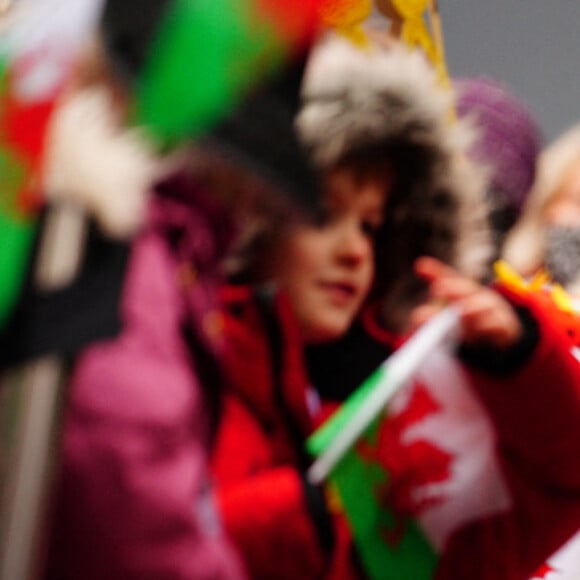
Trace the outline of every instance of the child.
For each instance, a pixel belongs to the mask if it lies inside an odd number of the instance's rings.
[[[302,346],[336,339],[346,331],[367,297],[374,276],[374,238],[382,223],[385,203],[391,188],[390,172],[386,169],[379,174],[356,173],[350,165],[330,173],[326,181],[323,208],[316,222],[306,223],[285,214],[285,224],[270,213],[270,228],[278,226],[273,247],[267,250],[271,258],[261,272],[262,281],[278,284],[284,293],[276,293],[267,287],[235,286],[224,290],[225,332],[229,347],[226,358],[230,387],[226,393],[213,459],[218,501],[225,527],[241,550],[251,578],[294,578],[349,577],[348,549],[343,546],[332,556],[334,527],[327,513],[321,491],[310,486],[303,477],[308,462],[304,452],[305,438],[312,430],[317,411],[316,394],[309,390],[302,357]]]
[[[506,261],[522,274],[526,276],[532,275],[541,268],[546,268],[553,279],[575,294],[580,287],[579,281],[578,242],[580,238],[578,234],[580,198],[580,128],[574,126],[543,151],[540,158],[537,182],[530,195],[521,218],[507,240],[504,257]]]
[[[542,289],[550,303],[554,303],[554,314],[571,339],[577,358],[580,341],[577,297],[580,286],[580,263],[579,259],[580,219],[580,127],[571,128],[541,153],[539,167],[538,180],[529,197],[523,215],[508,239],[505,255],[506,261],[525,275],[531,276],[539,272],[547,275],[549,279]],[[543,568],[544,572],[553,570],[565,580],[578,577],[580,566],[580,534],[578,534],[550,558]],[[571,299],[567,304],[552,300],[554,296],[554,285],[549,282],[554,282],[565,289]],[[535,577],[542,578],[543,574],[539,571]]]
[[[380,82],[384,98],[374,109],[379,119],[388,118],[388,132],[375,140],[362,136],[357,147],[324,168],[325,199],[318,222],[310,223],[295,219],[283,208],[261,208],[251,223],[250,232],[234,263],[236,280],[253,283],[224,289],[225,332],[229,346],[227,362],[231,385],[226,393],[213,459],[219,509],[226,529],[242,553],[251,578],[348,578],[361,576],[344,522],[330,513],[322,493],[305,481],[304,474],[309,462],[303,451],[306,437],[326,414],[327,405],[309,385],[302,356],[303,345],[313,346],[337,339],[346,332],[373,289],[381,288],[374,280],[375,265],[395,231],[426,234],[434,211],[440,219],[433,235],[442,233],[437,255],[450,261],[454,254],[453,234],[445,219],[470,211],[462,242],[469,251],[464,267],[483,273],[487,256],[487,231],[478,204],[450,198],[448,168],[472,179],[465,193],[477,201],[479,173],[456,160],[456,146],[448,128],[449,102],[436,87],[433,76],[422,58],[399,47],[383,55],[386,70],[381,70]],[[391,271],[401,297],[417,291],[415,282],[393,262]],[[415,199],[427,205],[416,209],[418,217],[403,212],[402,197],[412,186]],[[416,247],[400,247],[400,264],[409,251],[421,256],[423,240],[417,239]],[[323,133],[318,136],[332,147],[341,148],[341,142]],[[308,146],[303,115],[297,121]],[[373,132],[375,128],[371,122],[362,129]],[[345,123],[358,121],[346,114]],[[363,92],[356,103],[366,102]],[[324,75],[311,79],[323,81]],[[282,291],[273,290],[272,283]]]
[[[580,417],[579,367],[569,351],[569,340],[538,305],[519,293],[481,286],[466,268],[474,227],[467,228],[462,208],[481,207],[482,199],[469,194],[474,184],[457,143],[448,139],[461,125],[436,132],[425,111],[433,111],[440,96],[420,89],[420,82],[408,83],[407,99],[394,99],[385,88],[389,57],[375,52],[370,57],[341,42],[331,41],[314,54],[304,88],[305,102],[297,123],[302,135],[322,170],[332,168],[361,149],[389,139],[396,124],[407,122],[408,149],[413,151],[404,164],[391,161],[394,171],[408,169],[410,179],[396,183],[387,205],[385,226],[381,232],[373,300],[343,340],[307,349],[308,366],[313,383],[326,403],[340,404],[404,339],[406,333],[440,308],[441,303],[457,303],[461,309],[462,339],[457,358],[444,359],[422,374],[422,384],[412,382],[391,409],[396,416],[392,454],[394,475],[390,508],[405,521],[411,516],[422,522],[439,557],[435,573],[436,579],[526,579],[580,524],[580,472],[577,466]],[[413,395],[426,392],[437,416],[446,417],[455,409],[454,432],[438,422],[426,441],[425,407]],[[437,441],[449,457],[448,475],[440,481],[432,482],[431,441]],[[486,430],[487,452],[456,448],[465,440],[477,441]],[[488,418],[482,431],[475,430],[467,410],[476,407]],[[421,104],[421,121],[410,122],[402,104],[410,101]],[[426,453],[405,455],[414,442]],[[389,117],[385,103],[396,103],[396,114]],[[443,404],[448,393],[455,404],[447,411]],[[395,493],[401,486],[411,494],[401,498]],[[485,261],[480,262],[479,274],[485,273]],[[467,393],[475,393],[466,407]],[[422,172],[430,178],[420,183]],[[456,505],[446,514],[443,507]]]
[[[125,579],[151,577],[244,578],[237,558],[216,523],[207,484],[207,461],[213,400],[205,392],[220,386],[212,375],[217,353],[210,342],[195,335],[201,313],[212,308],[213,289],[220,279],[217,263],[229,240],[228,212],[183,170],[164,175],[158,172],[159,160],[122,124],[109,80],[92,79],[73,90],[56,111],[50,146],[49,184],[54,194],[77,203],[95,219],[80,278],[89,288],[75,281],[76,294],[63,290],[62,324],[55,330],[54,315],[49,317],[54,341],[68,339],[62,350],[76,355],[67,386],[46,569],[47,578]],[[187,276],[194,261],[203,262],[206,268],[196,289],[187,287]],[[202,248],[192,243],[189,223],[206,242]],[[113,316],[115,324],[95,336],[94,329]],[[101,246],[123,249],[121,256],[100,250]],[[72,342],[69,326],[84,340]],[[188,336],[180,329],[188,323],[191,328]]]

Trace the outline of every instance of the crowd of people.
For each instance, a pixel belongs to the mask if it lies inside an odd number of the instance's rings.
[[[568,571],[550,567],[550,559],[580,528],[580,368],[569,332],[534,293],[495,279],[493,264],[501,257],[525,278],[544,268],[547,285],[558,284],[574,298],[580,279],[580,139],[576,128],[544,150],[538,124],[525,105],[506,86],[487,78],[459,79],[445,87],[423,53],[372,31],[363,47],[329,29],[203,136],[174,150],[160,152],[130,125],[131,79],[138,64],[133,47],[106,42],[106,30],[80,67],[79,78],[58,106],[50,135],[45,186],[52,191],[49,204],[78,203],[92,215],[86,260],[99,274],[114,245],[121,266],[113,285],[108,277],[91,301],[97,314],[119,297],[110,325],[75,346],[64,410],[43,577],[56,580],[205,579],[361,579],[369,577],[349,520],[329,484],[310,481],[306,441],[414,332],[447,306],[458,307],[460,335],[452,351],[425,379],[409,381],[388,410],[390,486],[383,500],[396,519],[387,541],[396,555],[401,543],[396,522],[418,521],[438,557],[431,576],[438,580],[530,580]],[[416,434],[426,417],[440,413],[446,433]],[[384,580],[423,580],[398,574],[396,567],[384,571]],[[121,231],[131,242],[110,242]]]

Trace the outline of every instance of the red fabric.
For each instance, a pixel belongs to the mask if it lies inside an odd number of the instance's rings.
[[[269,338],[249,288],[226,288],[223,293],[227,370],[232,384],[224,398],[223,410],[214,450],[212,464],[219,506],[225,528],[245,560],[250,577],[254,579],[319,579],[348,580],[355,577],[349,560],[351,547],[348,532],[337,519],[336,546],[332,554],[327,555],[320,545],[315,524],[307,506],[296,449],[291,436],[287,416],[281,412],[274,396]],[[273,307],[284,338],[282,385],[284,403],[299,432],[301,446],[313,427],[306,404],[308,384],[303,361],[302,344],[286,298],[278,294],[274,300]]]
[[[255,476],[222,487],[219,494],[219,504],[226,528],[240,550],[248,567],[249,576],[253,579],[280,578],[321,578],[325,564],[324,554],[317,546],[318,542],[310,515],[305,508],[302,487],[298,472],[293,466],[265,469]]]
[[[2,137],[3,145],[8,150],[23,173],[24,180],[16,192],[16,197],[9,200],[9,210],[16,212],[21,217],[29,217],[35,215],[41,204],[41,197],[34,182],[41,170],[46,128],[55,105],[55,100],[51,98],[40,102],[28,103],[20,101],[9,92],[6,96],[0,100],[0,133]]]
[[[272,464],[294,463],[297,459],[295,448],[291,441],[287,423],[276,401],[272,380],[273,375],[270,339],[267,335],[265,323],[253,300],[251,289],[244,287],[230,287],[223,290],[221,298],[224,306],[224,333],[226,338],[225,365],[229,388],[228,397],[232,397],[244,406],[249,419],[262,435],[267,431],[267,445],[271,448]],[[273,301],[274,315],[283,335],[284,347],[282,366],[282,392],[284,402],[302,435],[308,434],[311,429],[311,421],[306,403],[306,391],[308,384],[303,358],[301,338],[288,302],[285,296],[278,294]],[[232,421],[223,421],[222,428],[229,432]],[[240,438],[244,432],[235,428],[233,438]],[[220,478],[228,475],[218,470],[215,474]]]
[[[530,359],[516,372],[501,378],[493,377],[466,368],[472,383],[490,415],[497,432],[499,456],[503,473],[508,485],[513,505],[509,512],[479,520],[461,528],[452,535],[441,556],[436,575],[436,580],[525,580],[580,527],[580,365],[570,352],[570,336],[552,319],[550,311],[532,297],[506,293],[512,301],[528,308],[538,323],[541,338]]]

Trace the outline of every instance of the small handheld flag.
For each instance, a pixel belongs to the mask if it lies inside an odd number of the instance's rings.
[[[372,579],[405,578],[416,580],[429,580],[437,558],[434,550],[414,522],[404,522],[386,507],[380,504],[371,489],[386,486],[385,473],[374,461],[365,461],[360,455],[376,452],[366,443],[388,435],[388,420],[385,429],[381,428],[380,416],[384,414],[386,405],[399,389],[407,383],[433,350],[457,338],[459,330],[459,312],[456,307],[448,307],[421,328],[364,383],[346,402],[341,409],[308,440],[307,449],[317,458],[308,473],[309,480],[317,485],[329,476],[331,488],[337,494],[347,518],[367,572]],[[449,461],[444,452],[434,448],[434,470],[441,469],[441,478],[445,475]],[[424,404],[418,404],[428,414],[431,400],[426,394]],[[416,396],[424,396],[422,390]],[[403,491],[398,496],[404,497]]]
[[[327,423],[311,436],[308,442],[308,450],[317,457],[310,469],[308,475],[310,481],[315,484],[323,482],[346,452],[369,425],[384,409],[390,399],[412,376],[433,349],[445,342],[457,337],[459,330],[459,311],[454,307],[448,307],[421,328],[394,354],[383,363],[344,404],[340,410]]]
[[[318,457],[309,473],[310,480],[319,484],[327,473],[327,490],[338,498],[337,503],[348,521],[352,536],[368,576],[374,580],[431,580],[447,541],[452,534],[467,523],[509,509],[510,498],[497,458],[494,426],[481,402],[471,388],[469,376],[449,351],[449,342],[458,336],[459,312],[451,306],[435,317],[413,336],[392,356],[348,399],[343,408],[316,432],[308,441],[308,450]],[[372,413],[368,408],[374,396],[377,405]],[[343,451],[343,440],[350,440],[357,439]]]

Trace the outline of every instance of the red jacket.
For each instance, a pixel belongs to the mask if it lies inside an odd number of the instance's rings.
[[[252,578],[319,578],[360,577],[352,563],[349,534],[341,521],[334,517],[335,546],[329,551],[323,549],[318,521],[309,505],[302,479],[303,459],[301,455],[303,440],[314,426],[306,403],[309,391],[298,333],[284,297],[274,297],[272,315],[264,315],[248,289],[228,289],[225,294],[227,335],[231,341],[228,361],[233,385],[227,395],[213,463],[221,511],[225,526],[244,556]],[[519,296],[510,296],[512,302],[522,307],[534,328],[535,339],[526,351],[511,353],[507,366],[492,353],[463,351],[462,375],[470,383],[496,429],[499,467],[510,497],[511,508],[467,522],[448,537],[441,551],[436,580],[524,580],[580,526],[580,388],[580,366],[570,353],[569,340],[541,306]],[[377,358],[388,356],[401,340],[368,323],[361,325],[368,340],[354,356],[360,360],[362,377],[374,369],[364,367],[361,353],[373,350]],[[277,322],[285,341],[278,372],[272,370],[272,346],[279,338],[272,339],[272,316]],[[328,366],[338,367],[340,362],[353,366],[352,349],[332,350]],[[323,409],[339,404],[342,397],[322,389]],[[280,386],[275,387],[272,376],[281,376]],[[282,399],[289,413],[281,412]],[[281,390],[281,398],[275,397],[277,387]],[[329,381],[335,387],[337,374]]]
[[[346,528],[339,518],[332,519],[326,511],[322,492],[307,485],[304,476],[307,460],[304,450],[305,439],[313,428],[312,414],[308,408],[308,385],[300,337],[286,298],[281,294],[260,297],[247,287],[228,287],[223,293],[225,333],[228,344],[226,362],[231,387],[224,395],[221,419],[212,461],[218,501],[225,528],[243,556],[252,579],[347,579],[353,577],[353,568],[349,561],[351,550]]]

